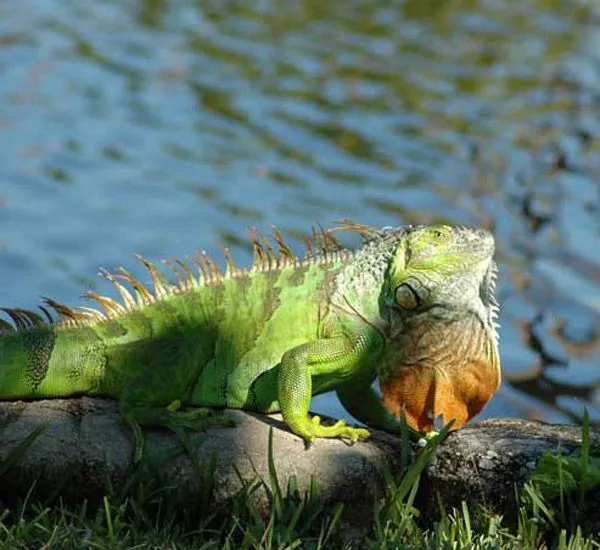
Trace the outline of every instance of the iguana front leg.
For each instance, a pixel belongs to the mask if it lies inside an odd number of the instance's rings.
[[[370,369],[379,356],[383,347],[383,338],[378,333],[363,331],[352,336],[341,336],[333,338],[315,340],[299,346],[285,353],[282,358],[278,381],[278,398],[284,420],[291,430],[309,442],[317,438],[348,438],[353,442],[360,438],[366,438],[370,435],[367,429],[348,426],[342,419],[331,426],[321,426],[319,417],[310,418],[308,414],[313,390],[326,391],[348,383],[354,378],[358,380],[367,378],[364,373]],[[313,389],[313,376],[318,379],[317,387]]]

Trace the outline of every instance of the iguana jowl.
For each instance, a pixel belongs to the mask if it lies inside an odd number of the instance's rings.
[[[500,376],[496,322],[494,239],[486,230],[444,226],[413,226],[378,229],[366,226],[346,225],[367,235],[364,245],[356,251],[342,248],[329,229],[308,240],[306,259],[298,259],[275,229],[276,254],[267,237],[253,234],[254,263],[247,271],[237,268],[226,249],[227,270],[223,275],[210,257],[202,253],[196,261],[197,274],[184,262],[169,263],[178,282],[170,284],[151,262],[141,258],[152,278],[153,290],[148,289],[124,269],[102,273],[116,286],[123,302],[87,292],[103,308],[69,307],[48,299],[40,314],[28,310],[3,308],[12,321],[0,321],[0,400],[53,398],[87,394],[120,399],[122,414],[136,432],[136,458],[141,457],[141,426],[165,426],[177,431],[185,428],[200,429],[206,425],[206,407],[230,407],[270,413],[280,410],[288,427],[306,440],[322,437],[344,437],[354,441],[368,436],[368,429],[347,426],[342,420],[331,426],[321,425],[318,417],[309,417],[311,396],[335,389],[348,412],[368,425],[396,431],[402,409],[411,428],[427,433],[439,416],[459,427],[481,410],[499,386]],[[380,377],[381,398],[371,386],[376,377]],[[180,411],[180,405],[200,408]]]

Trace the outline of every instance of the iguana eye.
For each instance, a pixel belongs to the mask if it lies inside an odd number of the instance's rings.
[[[410,310],[418,308],[421,304],[421,300],[417,292],[407,283],[403,283],[396,288],[395,293],[395,298],[398,305],[404,309]]]
[[[429,234],[430,238],[437,240],[447,240],[449,237],[451,232],[449,226],[438,226],[440,227],[435,227],[430,230]]]

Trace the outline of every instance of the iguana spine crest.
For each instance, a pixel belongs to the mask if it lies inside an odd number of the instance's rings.
[[[31,329],[50,325],[66,328],[81,327],[116,318],[134,310],[153,303],[173,294],[191,291],[196,288],[220,283],[226,278],[241,278],[253,273],[277,271],[287,267],[303,267],[313,265],[327,265],[339,260],[350,261],[355,251],[343,247],[339,240],[333,235],[334,231],[358,231],[366,242],[370,236],[379,232],[377,228],[342,220],[337,227],[326,229],[313,227],[312,236],[303,238],[304,258],[299,258],[288,245],[277,228],[272,226],[273,237],[277,245],[276,250],[272,245],[268,236],[254,228],[248,230],[253,252],[253,259],[250,268],[240,268],[236,266],[230,248],[222,247],[227,270],[223,273],[210,255],[203,251],[186,263],[180,259],[161,260],[175,276],[176,284],[171,283],[160,269],[151,261],[138,254],[134,255],[148,271],[152,285],[150,289],[121,266],[113,272],[101,267],[99,274],[113,284],[121,297],[122,303],[93,291],[86,291],[83,297],[96,301],[103,310],[84,306],[68,306],[48,297],[42,297],[44,305],[38,306],[43,315],[29,309],[0,307],[0,311],[5,312],[13,323],[0,319],[0,333]],[[125,281],[133,287],[134,294],[120,282]],[[192,270],[191,263],[197,272],[197,276]]]

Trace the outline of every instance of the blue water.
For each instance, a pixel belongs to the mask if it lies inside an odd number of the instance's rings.
[[[5,0],[0,5],[0,305],[35,308],[42,294],[71,304],[89,287],[110,293],[109,285],[96,277],[97,267],[123,265],[141,275],[132,254],[136,252],[153,259],[190,255],[200,247],[217,254],[221,243],[229,243],[240,263],[249,260],[246,227],[278,225],[287,237],[306,233],[314,221],[327,225],[342,217],[376,225],[441,221],[492,227],[498,239],[504,385],[482,416],[517,416],[558,421],[578,420],[587,405],[595,422],[600,422],[600,76],[600,15],[589,2],[503,1],[499,0],[442,2],[432,0],[327,2],[262,0],[247,8],[235,2],[33,0],[27,3]],[[339,405],[331,395],[315,400],[319,411],[338,415]]]

